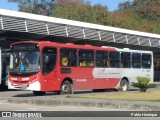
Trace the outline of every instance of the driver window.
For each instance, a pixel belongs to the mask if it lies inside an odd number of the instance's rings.
[[[57,49],[55,48],[49,47],[45,47],[42,52],[43,56],[43,70],[42,68],[43,74],[46,74],[50,72],[55,68],[56,64],[57,53]]]

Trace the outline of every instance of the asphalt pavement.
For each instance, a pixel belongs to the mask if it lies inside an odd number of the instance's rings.
[[[110,109],[121,111],[124,110],[132,110],[137,111],[135,110],[150,111],[160,111],[160,106],[159,102],[138,101],[119,100],[112,100],[100,99],[78,98],[78,96],[92,94],[111,94],[115,92],[111,91],[101,92],[95,93],[91,91],[81,91],[77,92],[72,96],[77,96],[77,98],[67,98],[66,95],[56,95],[55,93],[51,92],[46,93],[46,95],[44,96],[34,96],[32,92],[30,91],[1,91],[0,94],[0,100],[5,100],[9,103],[20,104],[25,104],[39,106],[73,106],[86,107],[90,107]],[[136,91],[132,91],[129,92],[138,92],[135,90]]]
[[[86,118],[80,117],[57,117],[59,118],[53,117],[58,120],[69,118],[70,120],[74,119],[81,120],[79,119],[96,120],[102,119],[107,120],[108,119],[117,120],[126,120],[130,119],[135,120],[135,117],[129,117],[127,116],[115,118],[118,113],[115,112],[117,111],[121,111],[124,113],[122,114],[127,114],[127,111],[135,111],[136,114],[139,111],[147,111],[145,112],[151,111],[151,113],[155,112],[160,111],[160,106],[159,102],[136,101],[120,100],[114,100],[98,99],[78,98],[79,97],[77,96],[92,94],[110,94],[115,93],[111,90],[107,90],[106,92],[100,92],[96,93],[91,91],[91,90],[87,91],[83,91],[75,92],[76,93],[72,95],[77,97],[77,98],[67,98],[66,95],[55,95],[57,94],[53,92],[49,92],[44,96],[34,96],[32,92],[30,91],[19,91],[13,90],[15,91],[7,90],[8,91],[4,90],[5,91],[0,91],[0,111],[72,111],[69,114],[74,115],[72,114],[77,114],[81,115],[81,111],[97,111],[98,113],[100,115],[102,114],[98,111],[113,111],[111,115],[115,117],[103,117],[103,115],[99,117],[84,117]],[[157,120],[160,118],[158,117],[136,117],[136,120]],[[96,113],[90,113],[90,116],[96,116]],[[129,91],[130,92],[137,92],[137,89]],[[61,116],[68,114],[68,113],[64,112],[65,113]],[[88,115],[88,112],[84,114]],[[56,114],[53,112],[52,115]],[[48,119],[53,119],[52,117]],[[154,89],[149,89],[152,90],[156,90]],[[42,119],[38,118],[38,120]],[[120,115],[117,116],[121,116],[121,113]],[[160,115],[160,113],[157,114]],[[158,89],[160,88],[155,88]]]

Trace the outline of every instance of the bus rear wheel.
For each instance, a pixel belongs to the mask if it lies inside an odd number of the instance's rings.
[[[62,84],[61,86],[61,90],[56,93],[58,94],[71,94],[72,93],[72,89],[71,84],[68,80],[65,80]]]
[[[45,95],[46,92],[38,91],[33,91],[33,94],[36,96],[41,96]]]
[[[123,91],[128,91],[129,89],[129,84],[127,80],[126,79],[122,79],[120,85],[120,90]]]

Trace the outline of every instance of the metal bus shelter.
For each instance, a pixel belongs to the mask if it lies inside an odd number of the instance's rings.
[[[90,44],[100,46],[112,46],[122,48],[140,49],[143,50],[150,50],[154,52],[155,57],[160,58],[160,35],[149,33],[142,32],[138,31],[129,30],[118,28],[113,27],[94,24],[82,22],[71,20],[64,19],[33,14],[14,11],[8,10],[0,9],[0,47],[4,48],[8,48],[10,43],[23,40],[46,40],[66,43],[68,42],[72,42],[76,44]],[[156,74],[160,74],[160,71]]]

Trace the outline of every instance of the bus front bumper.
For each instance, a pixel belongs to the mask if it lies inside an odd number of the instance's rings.
[[[8,89],[14,89],[27,90],[36,91],[40,91],[41,90],[41,86],[39,82],[37,81],[33,83],[29,84],[15,84],[11,83],[8,79]]]

